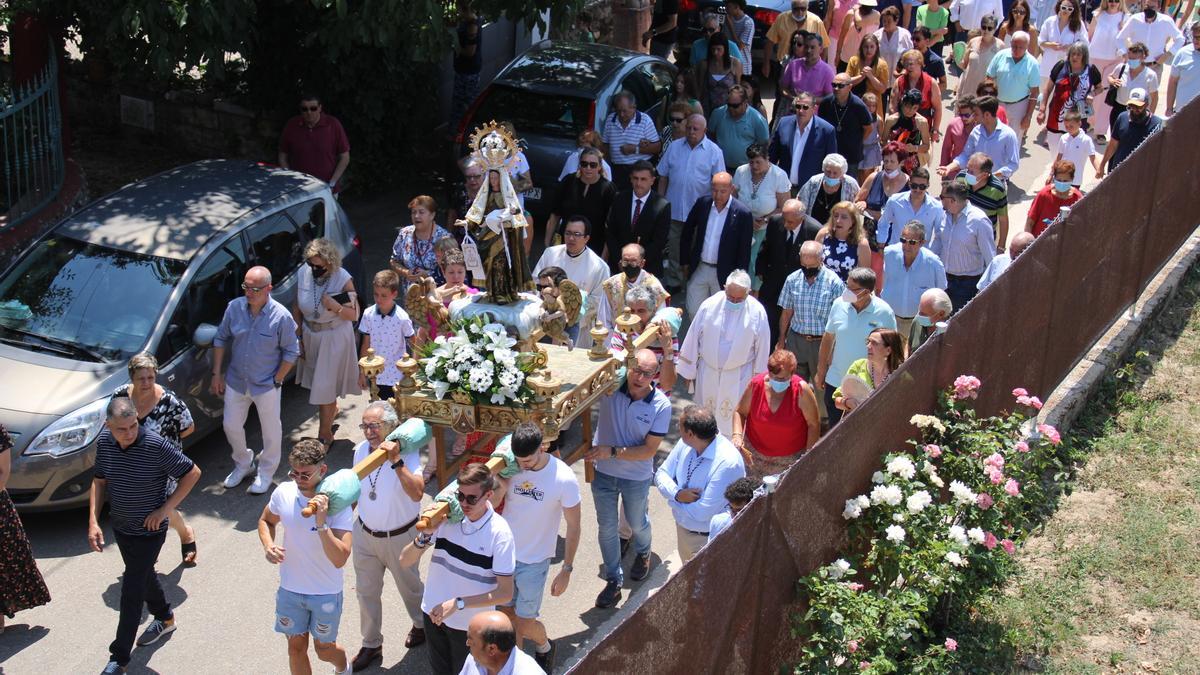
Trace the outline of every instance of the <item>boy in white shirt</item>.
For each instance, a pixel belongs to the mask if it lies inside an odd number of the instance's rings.
[[[279,484],[259,518],[258,533],[268,562],[280,565],[280,586],[276,594],[276,612],[275,631],[287,636],[290,673],[312,673],[307,651],[310,632],[319,659],[335,665],[336,673],[350,673],[346,651],[336,642],[343,601],[343,567],[350,557],[353,509],[345,508],[335,514],[330,514],[328,496],[316,494],[316,488],[327,472],[324,445],[317,439],[306,439],[296,443],[289,456],[291,481]],[[282,523],[286,534],[286,548],[275,541],[276,526]],[[315,511],[311,518],[304,517],[300,511],[314,501]]]
[[[399,276],[393,270],[384,270],[377,273],[373,280],[374,304],[365,310],[359,322],[359,331],[363,334],[360,353],[365,355],[368,348],[374,348],[376,355],[384,358],[384,369],[376,379],[380,399],[386,401],[394,396],[394,388],[402,377],[395,363],[404,357],[407,351],[407,339],[412,337],[415,331],[410,317],[396,302],[400,287]],[[360,387],[365,389],[368,385],[365,377],[360,374]]]
[[[516,547],[513,600],[498,609],[513,619],[517,636],[516,647],[521,648],[523,638],[529,638],[535,645],[534,658],[544,671],[551,672],[554,666],[555,644],[548,638],[545,626],[538,619],[552,557],[555,553],[560,519],[565,517],[567,528],[563,565],[551,584],[551,596],[561,596],[568,587],[580,536],[580,489],[575,474],[566,463],[546,452],[541,429],[535,423],[523,422],[515,428],[511,437],[511,449],[522,471],[501,482],[505,488],[504,517],[512,529]]]
[[[1098,166],[1095,146],[1089,135],[1082,132],[1082,115],[1076,110],[1072,109],[1066,112],[1063,119],[1066,133],[1058,135],[1054,149],[1055,157],[1054,161],[1050,163],[1051,169],[1059,161],[1063,160],[1072,162],[1077,168],[1072,183],[1074,187],[1079,188],[1084,174],[1083,168],[1088,161],[1095,170]],[[1054,177],[1047,177],[1047,183]]]

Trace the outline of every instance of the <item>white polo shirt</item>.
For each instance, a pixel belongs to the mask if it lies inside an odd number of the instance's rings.
[[[1072,162],[1075,167],[1074,178],[1072,182],[1075,187],[1080,187],[1086,168],[1090,166],[1090,159],[1096,152],[1095,145],[1088,134],[1081,130],[1075,136],[1065,133],[1059,134],[1052,155],[1056,156],[1061,152],[1062,160]]]
[[[668,177],[668,185],[666,197],[671,206],[671,219],[684,222],[698,198],[709,192],[712,175],[726,170],[723,153],[715,142],[705,137],[693,148],[685,138],[674,139],[667,147],[657,167],[658,175]]]
[[[488,505],[487,514],[474,523],[465,517],[460,523],[445,522],[437,529],[430,544],[434,550],[426,581],[421,608],[427,615],[434,607],[452,599],[486,593],[497,588],[497,577],[513,575],[515,567],[515,550],[512,532],[507,522]],[[471,607],[452,613],[443,623],[449,627],[465,631],[474,615],[495,607]]]
[[[401,380],[401,374],[395,363],[405,356],[407,339],[416,334],[410,317],[397,303],[389,314],[381,314],[377,305],[372,305],[365,310],[359,323],[359,332],[371,336],[371,347],[377,355],[384,358],[384,369],[377,379],[377,384],[391,386],[395,386]]]

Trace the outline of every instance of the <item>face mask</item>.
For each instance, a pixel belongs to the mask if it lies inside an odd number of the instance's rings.
[[[967,185],[972,187],[976,185],[978,181],[978,179],[975,175],[967,173],[968,174],[964,174],[964,179]]]
[[[812,279],[818,276],[820,270],[820,266],[815,267],[801,267],[804,276],[808,279]]]
[[[927,328],[933,325],[932,319],[926,316],[920,314],[916,317],[916,321],[918,325],[924,328]]]
[[[622,271],[624,272],[628,279],[633,280],[639,276],[642,268],[638,265],[626,264],[622,264],[621,267]]]
[[[1056,191],[1061,192],[1065,192],[1069,191],[1072,186],[1070,182],[1067,181],[1053,180],[1053,184]]]
[[[846,288],[841,295],[841,299],[848,303],[854,304],[858,299],[857,294],[850,290]]]
[[[317,266],[310,266],[312,272],[313,278],[319,278],[324,276],[326,272],[326,268]]]
[[[1127,62],[1128,68],[1135,69],[1141,66],[1143,60],[1139,59],[1129,59]]]
[[[824,177],[823,180],[824,184],[829,187],[834,187],[838,186],[841,182],[841,178],[836,178]]]
[[[790,381],[780,381],[768,378],[768,382],[771,389],[777,393],[783,393],[790,387],[791,383]]]
[[[1156,10],[1147,7],[1144,11],[1145,20],[1150,21],[1154,21],[1156,14]]]
[[[725,308],[730,311],[739,311],[743,310],[745,306],[745,302],[734,302],[727,300],[725,302]]]
[[[902,171],[898,168],[891,170],[884,170],[883,173],[887,178],[894,178],[898,176]]]

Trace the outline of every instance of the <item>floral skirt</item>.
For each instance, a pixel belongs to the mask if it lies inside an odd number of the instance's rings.
[[[11,618],[15,612],[47,604],[51,599],[43,578],[36,565],[29,542],[15,508],[6,490],[0,490],[0,613]]]
[[[746,467],[746,476],[760,483],[765,476],[781,474],[803,455],[803,451],[791,455],[781,456],[773,456],[763,455],[755,449],[749,441],[745,441],[745,446],[749,450],[753,464]]]

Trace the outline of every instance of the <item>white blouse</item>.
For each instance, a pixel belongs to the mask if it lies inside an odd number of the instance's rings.
[[[1122,12],[1102,13],[1098,15],[1094,32],[1090,44],[1090,58],[1094,60],[1115,60],[1119,59],[1117,36],[1128,16]]]

